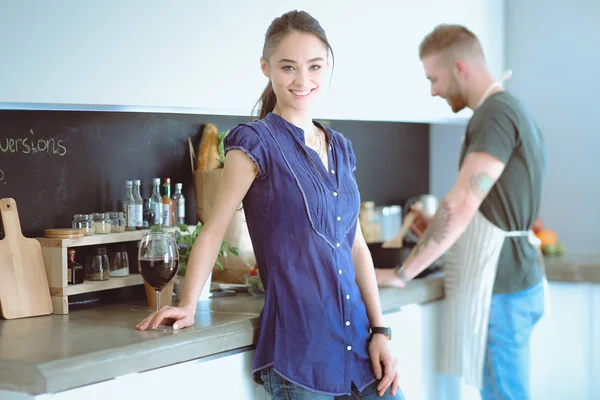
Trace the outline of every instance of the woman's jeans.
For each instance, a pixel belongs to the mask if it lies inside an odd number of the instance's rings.
[[[261,377],[264,383],[265,390],[272,396],[272,400],[371,400],[406,400],[398,387],[395,397],[390,394],[390,388],[388,388],[383,397],[379,397],[377,393],[377,386],[380,380],[377,380],[367,387],[361,392],[353,385],[350,395],[334,396],[310,391],[286,380],[274,371],[272,367],[268,367],[261,372]]]

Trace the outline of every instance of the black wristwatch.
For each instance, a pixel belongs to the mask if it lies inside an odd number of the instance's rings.
[[[371,337],[375,334],[382,334],[389,340],[391,340],[392,335],[392,331],[390,327],[371,327],[370,330]]]

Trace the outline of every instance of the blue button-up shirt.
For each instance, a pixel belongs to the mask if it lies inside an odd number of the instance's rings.
[[[357,285],[351,251],[356,231],[360,200],[354,174],[356,162],[350,141],[337,132],[324,128],[329,140],[329,165],[326,169],[317,153],[304,143],[304,131],[271,112],[262,120],[240,125],[229,132],[224,141],[225,152],[234,149],[243,151],[258,166],[258,175],[242,202],[261,278],[265,287],[265,303],[260,317],[258,341],[253,366],[254,374],[269,366],[290,382],[314,391],[333,395],[350,394],[352,382],[361,390],[375,380],[368,353],[369,323],[365,307]]]

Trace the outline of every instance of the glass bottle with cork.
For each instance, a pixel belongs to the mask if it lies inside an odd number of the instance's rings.
[[[175,209],[174,210],[174,220],[177,225],[185,224],[185,198],[182,192],[182,183],[176,183],[175,189],[175,193],[174,193],[172,198],[174,202]]]
[[[140,180],[133,180],[133,196],[135,203],[135,227],[137,230],[141,230],[143,226],[143,199],[140,192],[141,182]]]
[[[75,261],[75,250],[70,248],[68,252],[69,256],[68,264],[67,281],[68,284],[79,284],[84,282],[85,273],[84,272],[83,266],[79,263]]]
[[[162,199],[160,193],[160,178],[153,178],[153,187],[152,194],[149,200],[149,204],[154,213],[154,220],[152,221],[152,225],[160,225],[162,221],[161,222],[162,216]]]
[[[136,229],[136,216],[135,201],[133,195],[133,184],[131,180],[127,180],[125,184],[126,188],[126,196],[124,202],[123,202],[126,220],[126,231],[132,231]]]
[[[172,227],[174,224],[174,207],[175,203],[171,197],[171,191],[170,178],[164,178],[163,185],[162,210],[162,219],[161,224],[165,227]]]

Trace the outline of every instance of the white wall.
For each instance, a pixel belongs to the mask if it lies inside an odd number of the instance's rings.
[[[600,85],[600,4],[599,0],[574,0],[569,2],[556,0],[507,0],[506,5],[506,54],[507,66],[513,70],[513,77],[507,82],[506,87],[524,101],[533,113],[547,141],[548,165],[541,209],[541,214],[547,226],[554,229],[571,250],[597,250],[600,246],[600,212],[598,205],[600,198],[600,173],[598,169],[598,154],[600,150],[600,126],[598,122]]]
[[[499,75],[503,62],[503,20],[504,0],[426,0],[419,2],[404,0],[373,0],[368,5],[361,0],[264,0],[260,2],[207,0],[180,0],[169,2],[154,0],[64,0],[52,2],[29,0],[12,1],[0,0],[0,109],[10,103],[24,109],[23,104],[41,103],[40,107],[53,104],[82,105],[99,105],[98,110],[115,105],[120,109],[151,107],[189,108],[183,112],[248,115],[267,82],[258,67],[265,32],[272,19],[292,9],[303,9],[315,16],[325,29],[336,54],[336,65],[329,92],[317,113],[318,118],[422,122],[454,120],[469,117],[470,111],[464,111],[457,116],[451,113],[444,101],[429,97],[429,86],[418,58],[418,46],[423,37],[439,22],[463,23],[480,35],[493,69]]]

